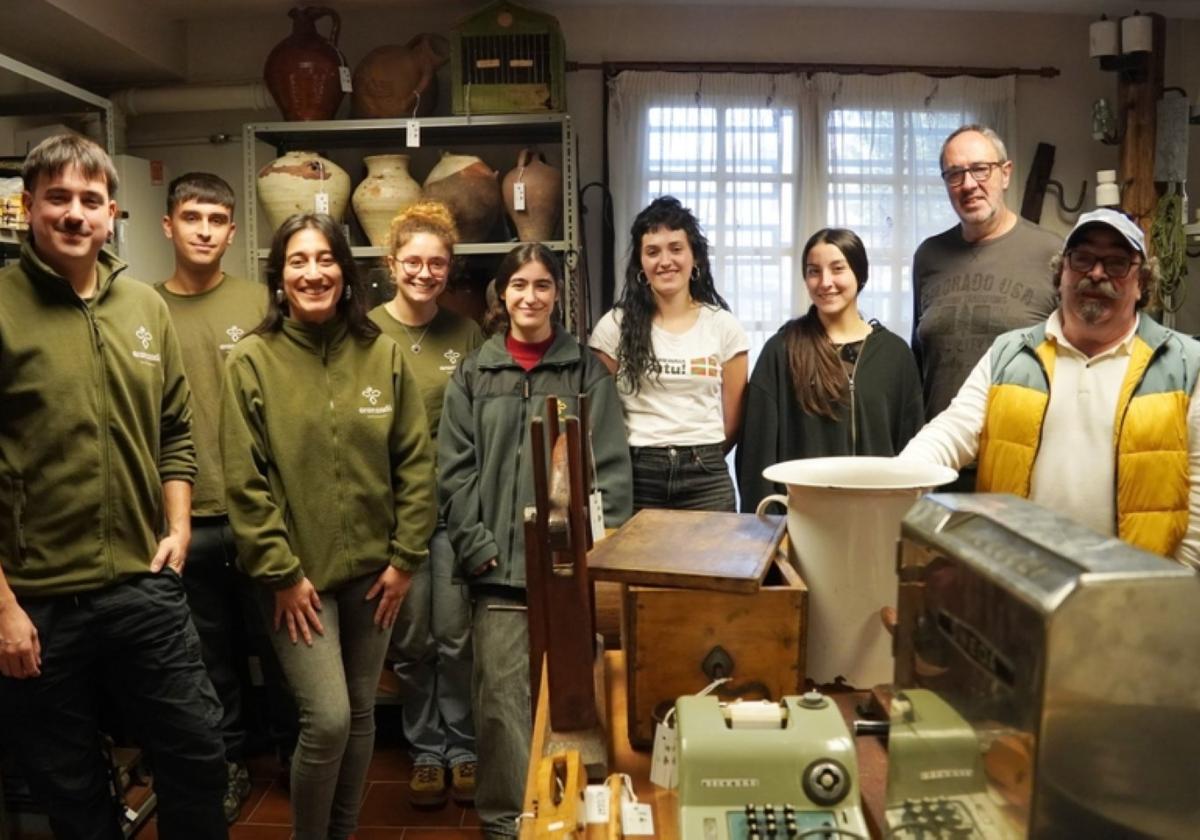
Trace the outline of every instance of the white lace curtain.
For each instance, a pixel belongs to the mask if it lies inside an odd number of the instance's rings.
[[[871,276],[860,307],[907,339],[911,317],[910,257],[921,239],[953,225],[954,218],[939,177],[938,155],[943,138],[958,125],[974,121],[993,127],[1006,141],[1015,136],[1014,78],[987,80],[968,78],[934,79],[916,74],[876,76],[623,72],[609,82],[608,143],[616,238],[617,286],[622,287],[629,250],[628,231],[634,217],[654,196],[671,193],[696,212],[712,247],[712,264],[720,290],[750,334],[754,352],[784,322],[808,306],[797,258],[810,233],[824,226],[850,227],[864,239],[871,262]]]

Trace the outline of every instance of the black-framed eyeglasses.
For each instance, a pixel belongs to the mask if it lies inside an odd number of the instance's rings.
[[[1101,264],[1107,278],[1118,279],[1125,277],[1135,265],[1140,265],[1140,260],[1136,260],[1131,256],[1122,254],[1105,257],[1100,257],[1088,252],[1073,249],[1067,253],[1067,264],[1072,270],[1081,274],[1089,274],[1097,263]]]
[[[976,183],[982,183],[990,178],[992,169],[1003,166],[1007,161],[998,161],[994,162],[977,162],[965,167],[952,167],[941,171],[941,177],[948,186],[956,187],[963,184],[968,172]]]
[[[413,256],[396,261],[408,277],[415,277],[419,275],[423,266],[427,267],[430,275],[439,279],[447,275],[449,267],[449,260],[441,257],[433,257],[426,260]]]

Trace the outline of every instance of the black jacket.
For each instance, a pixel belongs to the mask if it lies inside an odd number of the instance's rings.
[[[837,420],[805,413],[796,397],[788,362],[783,328],[768,340],[756,364],[747,389],[747,404],[736,459],[741,511],[752,512],[764,496],[785,490],[761,477],[764,469],[776,463],[801,458],[832,456],[896,456],[921,426],[924,418],[921,382],[912,352],[902,339],[874,321],[872,331],[864,341],[854,377],[853,413],[848,400]]]

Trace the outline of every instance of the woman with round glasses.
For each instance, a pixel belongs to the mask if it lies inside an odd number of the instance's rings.
[[[450,793],[456,802],[469,805],[474,795],[476,758],[471,702],[471,669],[470,606],[464,588],[452,581],[455,557],[441,520],[430,543],[430,562],[417,569],[394,632],[390,654],[400,683],[403,728],[414,766],[409,786],[411,803],[422,808],[443,805],[447,797],[447,772],[450,777]],[[386,260],[397,291],[394,299],[372,310],[369,317],[398,344],[421,393],[435,447],[445,388],[462,360],[483,343],[483,335],[476,322],[438,306],[438,298],[446,288],[458,235],[454,220],[444,203],[426,201],[410,206],[392,221],[389,236],[390,252]]]
[[[355,832],[374,744],[376,690],[392,631],[415,569],[427,562],[427,547],[436,517],[433,453],[419,394],[401,351],[367,316],[364,289],[342,227],[326,214],[290,216],[275,233],[266,264],[268,311],[264,321],[229,353],[222,406],[221,441],[230,523],[237,542],[239,565],[261,585],[264,612],[273,617],[272,643],[299,708],[300,732],[291,768],[291,809],[296,840],[344,840]]]
[[[634,509],[657,508],[726,511],[735,510],[734,485],[724,458],[739,435],[748,370],[748,338],[716,287],[709,261],[708,244],[693,213],[673,197],[665,196],[653,200],[633,221],[624,290],[615,308],[600,319],[590,337],[589,346],[616,377],[628,428],[633,461]]]

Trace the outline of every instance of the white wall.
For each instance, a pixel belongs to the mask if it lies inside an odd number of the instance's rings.
[[[1010,150],[1025,173],[1038,142],[1054,144],[1057,152],[1053,178],[1064,183],[1073,200],[1083,179],[1093,179],[1095,170],[1116,167],[1117,150],[1090,139],[1090,103],[1101,95],[1115,100],[1116,78],[1087,57],[1088,17],[1028,14],[760,7],[573,5],[556,9],[550,2],[535,4],[556,14],[563,28],[571,61],[716,61],[819,62],[1020,67],[1055,66],[1062,72],[1057,78],[1020,77],[1017,84],[1017,139]],[[187,35],[190,81],[235,81],[259,78],[267,53],[290,29],[284,13],[250,18],[219,16],[190,24]],[[446,32],[476,4],[455,2],[433,9],[343,10],[341,47],[352,65],[381,42],[404,42],[419,31]],[[597,69],[568,74],[568,106],[581,141],[580,185],[599,178],[602,170],[602,79]],[[1167,84],[1185,85],[1193,95],[1200,90],[1200,21],[1168,21]],[[130,120],[130,142],[240,130],[233,114]],[[172,170],[211,168],[241,186],[240,152],[195,145],[176,149],[130,150],[136,154],[170,159]],[[1048,195],[1042,224],[1066,231],[1072,217],[1060,214]],[[1191,170],[1200,174],[1200,137],[1194,137]],[[594,252],[600,242],[594,211],[588,238]],[[1024,184],[1012,188],[1009,203],[1018,208]],[[449,81],[449,68],[440,72],[443,94]],[[599,265],[593,252],[593,282],[599,278]],[[441,112],[448,112],[449,96],[442,96]],[[271,113],[241,118],[276,119]]]

